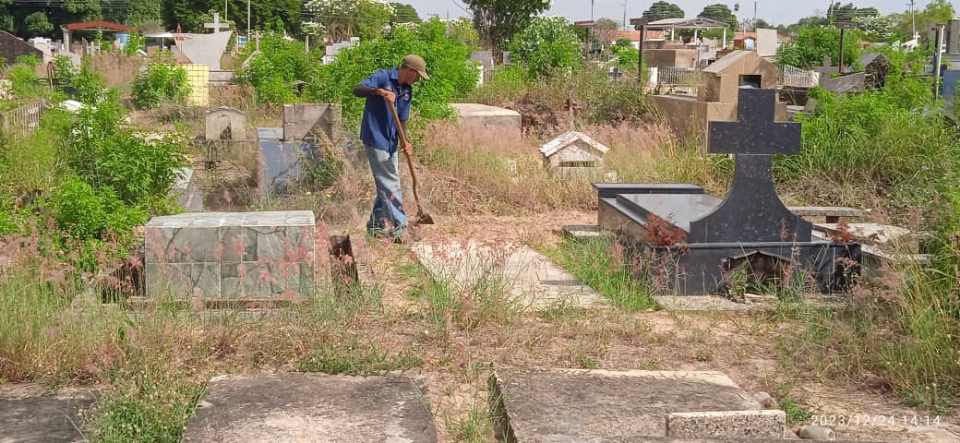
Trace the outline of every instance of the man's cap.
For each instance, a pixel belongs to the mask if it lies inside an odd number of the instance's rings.
[[[414,54],[410,54],[403,58],[402,66],[415,70],[423,80],[429,80],[429,75],[427,74],[426,63],[423,58],[419,56]]]

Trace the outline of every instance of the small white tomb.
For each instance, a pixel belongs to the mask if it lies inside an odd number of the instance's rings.
[[[598,170],[604,166],[604,156],[610,149],[581,132],[572,131],[563,134],[542,146],[540,150],[547,168],[565,175],[569,174],[592,173]]]

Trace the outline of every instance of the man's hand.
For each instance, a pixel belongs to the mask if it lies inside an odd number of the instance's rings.
[[[403,151],[406,155],[411,156],[412,156],[413,152],[413,145],[407,141],[401,141],[400,143]]]
[[[396,94],[392,91],[385,89],[381,88],[377,90],[378,94],[384,98],[386,102],[391,104],[395,103],[396,99]]]

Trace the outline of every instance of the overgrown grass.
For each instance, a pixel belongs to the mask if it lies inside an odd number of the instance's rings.
[[[633,273],[631,267],[624,263],[622,249],[617,252],[617,245],[613,240],[605,239],[595,240],[565,240],[557,246],[549,248],[544,252],[581,281],[588,285],[622,309],[633,312],[655,309],[657,304],[652,300],[653,290],[652,283]]]
[[[850,299],[842,308],[814,307],[801,301],[781,303],[780,316],[795,326],[779,338],[779,347],[785,367],[793,374],[823,379],[865,382],[888,389],[900,395],[907,404],[938,412],[944,412],[952,406],[960,391],[960,371],[957,335],[960,325],[950,310],[952,303],[945,293],[936,288],[938,276],[914,264],[889,272],[899,277],[894,287],[869,287]],[[863,380],[863,374],[875,374],[877,379]]]
[[[298,369],[305,372],[317,372],[329,374],[357,375],[361,376],[378,375],[393,371],[409,369],[423,365],[423,361],[417,356],[404,352],[395,355],[387,353],[374,344],[362,344],[358,342],[351,342],[345,345],[326,344],[315,350],[305,359],[299,363]]]
[[[475,406],[470,409],[466,416],[456,419],[447,420],[446,427],[451,439],[456,442],[465,443],[483,443],[491,441],[494,437],[493,425],[491,417],[487,407],[483,406]]]

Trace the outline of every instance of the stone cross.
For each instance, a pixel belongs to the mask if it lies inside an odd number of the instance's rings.
[[[221,28],[229,29],[230,26],[229,23],[221,23],[220,20],[219,13],[215,12],[213,14],[214,20],[213,18],[213,23],[205,23],[203,28],[213,29],[214,34],[220,32]]]
[[[799,154],[801,146],[801,124],[775,121],[777,90],[746,88],[742,87],[739,92],[738,109],[738,122],[709,122],[709,152],[720,154],[734,154],[736,163],[736,170],[733,185],[725,200],[714,212],[691,224],[689,242],[715,243],[720,242],[810,242],[812,226],[800,217],[791,213],[777,196],[772,175],[772,156],[779,154]]]

